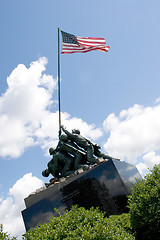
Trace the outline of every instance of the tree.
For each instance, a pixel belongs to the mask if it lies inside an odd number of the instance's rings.
[[[84,209],[83,207],[79,208],[74,205],[70,211],[65,211],[64,214],[57,217],[52,217],[49,223],[41,225],[29,230],[26,234],[24,239],[28,240],[30,239],[35,240],[39,239],[48,240],[63,240],[61,239],[70,240],[74,240],[72,239],[81,240],[122,240],[126,239],[129,240],[133,240],[135,239],[131,232],[129,218],[128,214],[123,214],[119,216],[114,215],[108,218],[105,218],[103,213],[97,208],[96,209],[92,208],[89,210]]]
[[[133,193],[129,198],[129,204],[131,225],[134,231],[136,231],[136,235],[137,239],[144,240],[142,239],[147,240],[148,239],[156,240],[160,239],[160,165],[155,165],[153,169],[150,173],[145,176],[143,180],[137,181],[133,188]]]

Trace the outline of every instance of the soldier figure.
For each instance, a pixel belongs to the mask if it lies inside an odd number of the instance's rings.
[[[42,173],[42,174],[44,177],[48,177],[50,173],[56,178],[65,177],[70,174],[74,172],[73,170],[71,171],[73,164],[73,157],[72,157],[66,153],[58,151],[57,149],[51,148],[49,150],[50,155],[53,155],[53,157],[49,163],[48,164],[48,169],[44,170]]]
[[[103,153],[99,150],[100,148],[100,146],[96,144],[94,144],[94,155],[98,157],[102,157],[104,159],[114,159],[108,155],[107,155]]]
[[[71,133],[67,130],[66,129],[62,124],[61,127],[61,128],[65,133],[68,137],[69,141],[70,139],[71,141],[76,143],[79,147],[84,148],[84,149],[86,152],[87,161],[93,163],[97,163],[99,162],[98,159],[93,156],[94,152],[94,148],[92,143],[87,139],[80,135],[80,131],[77,129],[72,130],[72,133]]]
[[[68,136],[66,134],[62,134],[59,138],[60,139],[58,144],[57,146],[57,150],[63,152],[68,153],[74,157],[74,170],[77,170],[79,168],[88,169],[88,165],[86,165],[87,159],[87,154],[85,150],[79,148],[75,143],[68,139]]]

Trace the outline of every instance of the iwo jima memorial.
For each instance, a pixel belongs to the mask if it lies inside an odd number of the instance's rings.
[[[79,129],[73,129],[72,131],[68,131],[61,123],[60,98],[60,67],[59,61],[60,57],[59,48],[59,28],[58,30],[58,75],[59,97],[59,140],[56,148],[51,147],[49,150],[50,155],[52,155],[52,159],[48,162],[47,167],[41,174],[45,177],[52,176],[48,184],[47,182],[44,187],[31,194],[26,198],[24,199],[26,207],[26,209],[22,211],[22,214],[26,230],[27,231],[31,228],[43,223],[47,223],[53,215],[56,216],[55,207],[61,214],[64,210],[69,209],[74,205],[87,208],[96,207],[105,212],[107,216],[114,214],[120,214],[127,211],[127,195],[131,194],[131,189],[137,179],[142,179],[136,167],[130,164],[111,157],[101,152],[99,145],[82,136]],[[94,43],[89,47],[80,44],[81,39],[73,35],[61,31],[62,35],[62,53],[85,52],[95,50],[99,50],[107,52],[109,48],[104,41],[100,38],[96,38],[96,48]],[[98,39],[101,39],[99,45],[97,45]],[[91,38],[84,38],[90,41]]]

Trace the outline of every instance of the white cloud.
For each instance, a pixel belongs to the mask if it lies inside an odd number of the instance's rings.
[[[107,141],[104,146],[105,150],[113,157],[121,158],[121,160],[129,160],[127,161],[134,164],[138,164],[140,156],[141,158],[141,164],[137,165],[142,172],[145,168],[150,168],[156,163],[160,163],[160,157],[155,155],[155,152],[160,150],[160,134],[159,136],[160,128],[160,104],[152,107],[146,107],[138,105],[134,105],[134,106],[126,110],[121,111],[118,117],[113,114],[109,115],[104,122],[103,126],[105,131],[109,133],[109,137]]]
[[[9,189],[8,197],[5,199],[1,199],[0,206],[0,223],[3,224],[4,230],[4,232],[8,232],[12,236],[18,236],[18,239],[22,239],[22,234],[24,234],[25,230],[23,221],[21,213],[21,211],[25,209],[24,198],[28,196],[29,194],[37,189],[42,187],[43,183],[42,180],[41,180],[36,177],[35,177],[31,175],[33,174],[29,173],[25,175],[14,184],[12,188]]]
[[[12,157],[18,157],[23,154],[26,148],[38,144],[46,151],[48,151],[49,146],[55,146],[57,142],[58,132],[58,112],[51,112],[50,109],[53,102],[54,93],[57,88],[57,79],[53,79],[52,75],[47,75],[43,73],[46,69],[47,59],[43,57],[36,61],[31,63],[29,68],[22,64],[20,64],[15,68],[7,79],[8,87],[7,91],[0,97],[0,133],[1,131],[0,140],[0,156],[5,157],[7,156]],[[80,128],[83,134],[94,139],[98,138],[102,135],[102,131],[100,129],[96,129],[94,125],[90,125],[78,118],[71,118],[69,114],[65,113],[62,113],[62,118],[67,126],[74,128]]]
[[[52,101],[52,93],[56,88],[57,80],[53,79],[53,76],[46,75],[41,73],[45,70],[45,66],[47,63],[47,58],[42,58],[37,61],[32,63],[28,69],[22,64],[18,65],[7,79],[8,87],[7,91],[0,97],[0,130],[1,134],[0,139],[0,155],[3,157],[13,155],[10,157],[17,157],[21,155],[24,151],[24,149],[37,143],[36,138],[34,134],[35,130],[40,127],[41,120],[47,116],[48,112],[47,108],[51,105]],[[11,153],[10,149],[12,149],[12,153]]]
[[[160,163],[160,155],[156,155],[156,152],[152,151],[150,152],[149,152],[143,156],[143,159],[146,164],[148,167],[148,168],[152,168],[153,166],[154,165],[158,163]]]

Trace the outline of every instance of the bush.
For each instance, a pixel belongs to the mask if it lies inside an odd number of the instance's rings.
[[[3,232],[3,226],[4,225],[0,224],[0,240],[16,240],[17,238],[16,237],[10,238],[10,235],[6,233]]]
[[[131,220],[131,224],[134,231],[136,231],[136,235],[137,239],[144,240],[142,239],[146,240],[149,239],[156,240],[160,239],[160,165],[158,165],[153,168],[150,173],[145,176],[143,180],[139,181],[137,181],[133,188],[133,195],[129,196],[129,205]]]
[[[135,239],[131,232],[129,220],[129,214],[123,214],[119,216],[112,216],[108,218],[104,218],[104,213],[100,212],[96,207],[96,209],[92,208],[89,210],[85,210],[83,207],[79,208],[74,205],[70,211],[65,211],[64,214],[57,217],[52,217],[49,223],[47,224],[40,225],[33,229],[30,229],[26,234],[24,239],[41,240],[39,239],[48,240],[63,240],[61,239],[70,240],[74,239],[79,240],[108,240],[106,239],[113,240],[133,240]]]

